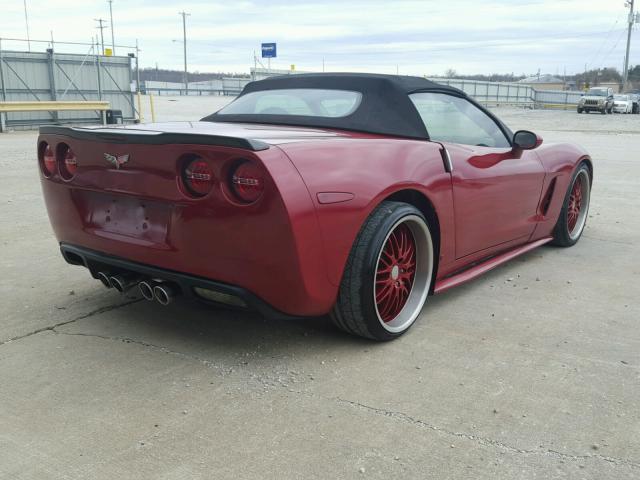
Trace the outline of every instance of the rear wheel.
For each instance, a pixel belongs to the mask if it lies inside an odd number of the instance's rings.
[[[337,300],[331,313],[332,322],[343,330],[356,335],[382,341],[393,339],[403,334],[413,325],[426,301],[432,282],[434,259],[433,241],[427,221],[419,210],[406,203],[385,201],[373,211],[364,224],[351,250],[342,279]]]
[[[589,169],[585,163],[582,163],[575,172],[573,176],[564,200],[563,206],[553,233],[554,237],[553,243],[560,246],[567,247],[574,245],[578,241],[582,234],[585,226],[589,207],[591,183],[591,179]]]

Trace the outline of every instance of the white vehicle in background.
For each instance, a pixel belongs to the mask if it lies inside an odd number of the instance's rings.
[[[613,113],[632,113],[633,109],[633,102],[630,96],[626,95],[616,94],[613,99],[614,100],[613,107]]]

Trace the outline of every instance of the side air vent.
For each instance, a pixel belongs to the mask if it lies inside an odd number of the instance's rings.
[[[552,199],[556,184],[556,178],[553,178],[541,203],[541,211],[540,213],[544,216],[546,216]]]

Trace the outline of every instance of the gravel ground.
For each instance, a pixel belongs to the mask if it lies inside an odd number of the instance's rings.
[[[409,334],[392,343],[377,344],[340,334],[322,318],[296,322],[267,321],[256,315],[221,311],[183,301],[166,308],[105,289],[82,269],[64,264],[50,229],[40,191],[35,154],[36,132],[0,134],[0,299],[0,478],[20,479],[401,478],[468,479],[640,479],[640,335],[639,331],[640,235],[640,115],[578,115],[572,111],[497,110],[511,128],[530,128],[549,141],[571,141],[584,145],[593,155],[596,175],[587,230],[578,245],[567,250],[544,246],[466,285],[430,299],[420,319]],[[203,97],[179,98],[155,97],[158,119],[197,119],[221,106],[229,98]]]

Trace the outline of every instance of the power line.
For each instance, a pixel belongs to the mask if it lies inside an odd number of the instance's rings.
[[[582,34],[560,35],[553,36],[548,35],[543,38],[537,37],[531,38],[531,37],[512,39],[481,41],[472,41],[473,49],[508,46],[512,46],[522,44],[529,44],[533,41],[541,43],[547,40],[566,40],[603,35],[609,33],[606,31],[590,32]],[[403,53],[431,51],[441,51],[445,52],[461,50],[469,50],[470,46],[468,42],[467,44],[453,46],[435,45],[428,47],[417,47],[412,50],[403,49]],[[380,50],[375,52],[377,56],[384,55],[397,55],[397,52],[392,50]],[[334,52],[334,55],[352,55],[354,52]],[[626,29],[618,29],[624,33]]]
[[[624,36],[625,30],[622,30],[621,33],[613,46],[606,55],[605,55],[600,64],[600,66],[603,66],[611,54],[617,47],[620,41]]]
[[[60,41],[56,40],[56,44],[72,45],[76,45],[89,46],[94,45],[94,43],[80,42],[70,42]],[[16,38],[0,37],[1,40],[21,42],[27,42],[27,40],[25,39]],[[52,40],[44,40],[30,39],[29,42],[34,43],[45,43],[50,44]],[[133,49],[137,48],[135,46],[125,45],[115,45],[120,48]]]
[[[595,61],[602,51],[603,47],[610,37],[611,34],[614,30],[620,19],[622,15],[620,15],[615,21],[613,25],[607,34],[605,38],[601,43],[596,53],[592,58],[587,64],[587,66],[592,66],[595,62]]]

